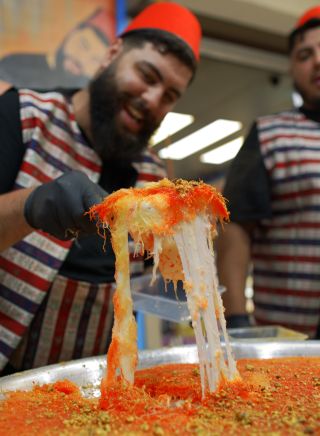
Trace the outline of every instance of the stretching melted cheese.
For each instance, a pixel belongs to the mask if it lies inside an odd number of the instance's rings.
[[[133,238],[137,252],[141,254],[147,252],[154,257],[153,277],[155,277],[157,267],[166,281],[172,280],[175,284],[179,279],[183,282],[196,339],[199,357],[202,393],[216,390],[221,379],[234,380],[239,376],[231,351],[226,330],[226,326],[221,298],[218,292],[213,248],[212,242],[216,234],[216,221],[228,220],[228,214],[223,197],[213,187],[201,182],[188,182],[180,179],[173,182],[166,179],[159,182],[149,184],[143,189],[122,189],[106,197],[102,203],[91,208],[90,214],[111,231],[111,239],[116,259],[116,292],[114,298],[115,319],[111,343],[107,358],[107,375],[102,384],[102,393],[114,380],[119,369],[123,378],[132,384],[134,380],[134,372],[137,364],[136,325],[134,317],[130,288],[128,233]],[[227,357],[225,361],[220,341],[221,331],[225,340]]]

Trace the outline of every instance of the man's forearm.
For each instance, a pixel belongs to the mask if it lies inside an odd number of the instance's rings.
[[[219,281],[220,284],[226,286],[226,291],[223,295],[223,299],[226,312],[226,315],[244,314],[246,311],[245,307],[246,301],[244,292],[250,261],[250,237],[248,232],[242,227],[234,223],[228,223],[225,228],[220,230],[216,245],[217,249],[217,266]]]
[[[26,189],[22,189],[5,194],[0,195],[0,252],[4,250],[20,240],[33,230],[26,221],[23,213],[25,201],[34,188],[30,188]]]

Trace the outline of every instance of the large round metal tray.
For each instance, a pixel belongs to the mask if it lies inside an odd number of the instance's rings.
[[[68,379],[76,383],[81,389],[84,395],[88,397],[99,396],[99,386],[106,367],[106,356],[97,356],[48,366],[32,370],[17,373],[13,375],[0,378],[0,392],[16,390],[30,390],[36,384],[40,385],[57,381],[63,379]],[[295,356],[320,356],[320,341],[287,341],[271,342],[252,341],[248,342],[235,342],[231,344],[236,359],[245,358],[255,358],[262,359]],[[139,354],[139,368],[144,368],[167,363],[196,363],[198,360],[196,345],[190,345],[184,346],[142,351]]]

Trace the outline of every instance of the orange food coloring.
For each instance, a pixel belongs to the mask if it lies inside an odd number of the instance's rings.
[[[206,395],[202,401],[199,370],[196,364],[170,364],[137,371],[134,386],[121,381],[108,387],[100,399],[85,399],[73,383],[66,381],[34,388],[31,392],[16,392],[8,393],[5,400],[0,403],[0,434],[8,436],[58,435],[91,434],[106,434],[125,435],[132,433],[139,435],[175,435],[222,434],[228,436],[250,434],[275,434],[283,436],[299,434],[320,434],[320,357],[303,358],[294,357],[267,360],[245,359],[237,361],[242,380],[230,382],[225,380],[221,382],[217,391]]]

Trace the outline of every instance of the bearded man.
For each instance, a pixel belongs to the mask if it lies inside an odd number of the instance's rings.
[[[251,260],[253,267],[254,299],[254,322],[259,325],[281,325],[306,334],[311,338],[320,338],[320,262],[320,173],[319,169],[320,155],[320,7],[316,6],[303,14],[289,36],[290,69],[294,87],[302,95],[303,107],[259,118],[254,124],[242,148],[233,162],[226,183],[224,194],[229,201],[231,222],[220,235],[218,241],[218,271],[220,282],[227,287],[224,300],[229,328],[249,325],[250,321],[245,309],[245,285]]]
[[[199,23],[191,12],[178,4],[162,2],[149,6],[134,19],[120,37],[108,47],[103,63],[88,87],[71,93],[61,92],[40,93],[25,89],[19,90],[11,88],[0,99],[0,288],[0,366],[3,375],[11,372],[82,357],[104,353],[108,346],[112,323],[111,285],[114,279],[114,256],[109,242],[104,253],[95,225],[85,213],[91,206],[116,189],[140,185],[147,181],[155,181],[165,176],[162,164],[147,148],[149,138],[186,89],[193,78],[199,57],[201,31]],[[142,273],[144,259],[132,258],[132,273]]]

